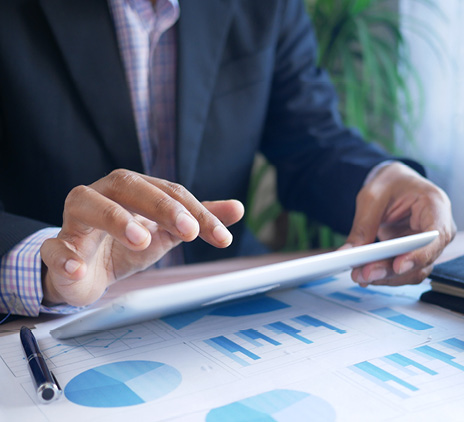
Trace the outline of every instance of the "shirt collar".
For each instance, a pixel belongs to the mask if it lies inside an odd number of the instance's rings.
[[[152,30],[157,26],[158,32],[163,32],[177,21],[180,11],[180,6],[178,0],[157,0],[154,6],[151,0],[123,0],[138,16],[144,27],[148,30]]]

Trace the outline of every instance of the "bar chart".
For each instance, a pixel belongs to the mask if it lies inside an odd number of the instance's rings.
[[[421,402],[432,403],[447,397],[451,398],[464,392],[464,339],[456,337],[452,337],[433,343],[420,346],[403,352],[387,355],[383,357],[357,363],[347,368],[352,372],[351,381],[355,381],[373,393],[406,406],[419,406]],[[446,387],[453,384],[453,389]],[[454,382],[449,381],[454,378]]]
[[[353,284],[348,274],[343,274],[336,278],[326,279],[321,283],[309,283],[304,287],[303,291],[325,298],[348,307],[371,315],[377,317],[406,329],[421,332],[428,332],[435,328],[433,324],[427,321],[423,321],[417,317],[405,312],[410,312],[411,306],[417,303],[417,297],[412,297],[401,294],[401,288],[394,288],[387,292],[384,288],[376,286],[365,288]]]
[[[333,347],[339,341],[347,341],[349,337],[353,342],[360,341],[359,335],[355,333],[349,333],[346,328],[340,327],[308,314],[300,314],[283,319],[264,323],[258,327],[246,328],[206,339],[198,343],[200,347],[216,358],[227,363],[236,369],[247,367],[261,363],[265,365],[267,360],[287,357],[291,354],[294,358],[299,353],[307,355],[310,351],[311,346],[316,353],[322,347]]]
[[[383,307],[381,308],[371,309],[370,312],[374,314],[389,320],[405,327],[420,331],[425,330],[431,329],[434,327],[431,325],[406,315],[388,307]]]

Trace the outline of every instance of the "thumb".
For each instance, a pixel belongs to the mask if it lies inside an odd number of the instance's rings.
[[[357,196],[355,216],[353,222],[350,232],[343,247],[356,246],[373,243],[375,240],[386,209],[386,205],[382,199],[382,196],[372,192],[366,187],[364,187]]]

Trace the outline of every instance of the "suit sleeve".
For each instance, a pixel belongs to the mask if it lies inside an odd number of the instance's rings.
[[[263,153],[277,169],[279,197],[285,208],[304,212],[342,233],[349,232],[354,215],[356,196],[371,168],[385,160],[396,159],[375,145],[366,143],[357,132],[344,126],[338,111],[337,95],[327,73],[317,66],[317,44],[313,27],[301,1],[287,0],[282,12],[282,17],[274,64],[274,76],[265,132],[261,148]],[[422,167],[414,162],[402,160],[422,173]]]
[[[49,227],[47,224],[27,218],[8,213],[1,209],[1,202],[0,205],[0,258],[2,257],[16,245],[21,241],[30,235],[44,228]]]

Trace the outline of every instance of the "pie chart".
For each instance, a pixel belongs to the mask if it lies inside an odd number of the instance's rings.
[[[89,407],[109,408],[138,405],[157,399],[175,390],[182,380],[181,374],[175,368],[159,362],[140,360],[124,361],[107,364],[85,371],[76,376],[65,386],[64,393],[67,399],[76,404]]]
[[[284,389],[276,389],[213,409],[208,414],[206,418],[206,422],[314,422],[334,422],[336,419],[336,414],[332,406],[324,400],[319,397],[304,392]]]

